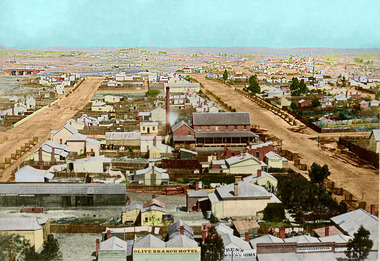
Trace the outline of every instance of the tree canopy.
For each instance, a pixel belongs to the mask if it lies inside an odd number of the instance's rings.
[[[297,77],[293,77],[292,80],[292,82],[290,86],[290,90],[292,91],[292,96],[299,96],[305,94],[309,91],[303,79],[300,82]]]
[[[13,235],[0,235],[0,260],[11,261],[15,261],[18,256],[24,257],[25,253],[30,249],[34,251],[34,247],[31,247],[28,240],[26,240],[22,237],[19,235],[11,234]]]
[[[309,176],[311,180],[312,183],[317,184],[322,184],[325,178],[326,178],[331,174],[326,164],[322,167],[318,164],[314,162],[311,167],[309,171]]]
[[[369,239],[370,232],[367,230],[362,226],[360,226],[360,227],[356,233],[354,233],[354,237],[348,241],[347,246],[346,256],[351,260],[364,260],[368,257],[369,253],[369,252],[372,248],[373,244],[372,240]]]
[[[253,93],[260,93],[260,89],[259,85],[257,81],[257,75],[252,75],[249,79],[249,85],[248,90],[249,90]]]
[[[62,254],[60,251],[60,247],[57,239],[51,234],[49,234],[48,239],[44,242],[41,253],[35,253],[34,248],[30,248],[26,251],[25,255],[25,259],[29,261],[38,261],[40,260],[53,261],[63,260],[62,258]]]
[[[223,79],[225,82],[228,78],[228,73],[226,69],[223,74]]]
[[[285,208],[283,204],[281,203],[268,203],[264,210],[264,220],[270,222],[280,222],[284,220],[285,218]]]
[[[159,90],[155,90],[149,89],[145,94],[146,97],[156,97],[160,92]]]
[[[202,244],[201,251],[201,260],[204,261],[219,261],[223,259],[224,255],[224,244],[219,234],[217,234],[215,229],[216,228],[212,227],[208,230],[208,235],[205,240],[206,241]]]

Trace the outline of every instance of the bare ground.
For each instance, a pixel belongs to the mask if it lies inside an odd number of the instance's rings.
[[[12,165],[5,170],[0,177],[0,182],[5,182],[10,179],[12,171],[18,166],[35,150],[45,141],[50,138],[51,130],[59,130],[67,121],[73,117],[75,113],[86,105],[90,100],[104,79],[103,77],[88,77],[74,92],[67,97],[63,95],[55,105],[41,112],[22,124],[5,132],[0,133],[0,141],[5,137],[9,139],[0,145],[0,162],[4,162],[6,158],[10,158],[12,153],[13,153],[36,135],[39,140],[37,144],[21,157],[17,161],[13,161]]]
[[[342,154],[339,150],[328,149],[328,147],[318,147],[317,141],[317,137],[337,139],[340,136],[350,135],[346,133],[339,134],[317,133],[304,125],[297,121],[297,127],[290,126],[278,116],[254,103],[247,98],[235,92],[230,88],[223,84],[212,80],[206,80],[204,75],[199,74],[195,74],[191,76],[202,83],[204,87],[220,97],[225,102],[230,105],[238,111],[246,111],[250,113],[252,125],[259,125],[261,129],[265,129],[265,134],[273,135],[282,140],[282,148],[301,154],[301,161],[309,166],[314,162],[321,165],[327,164],[331,173],[330,179],[335,182],[336,186],[342,186],[351,193],[357,200],[366,201],[368,210],[370,204],[376,204],[378,210],[379,204],[379,170],[366,165],[357,164],[358,161],[353,159],[346,154]],[[368,135],[367,133],[361,134],[356,133],[353,135]],[[306,171],[300,173],[307,175]]]

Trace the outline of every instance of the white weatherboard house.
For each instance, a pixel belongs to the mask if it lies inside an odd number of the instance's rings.
[[[45,170],[36,169],[28,165],[27,165],[15,172],[15,182],[47,182],[52,179],[53,179],[54,176],[55,175]]]

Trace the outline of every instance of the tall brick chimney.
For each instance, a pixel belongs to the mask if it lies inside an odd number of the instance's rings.
[[[376,205],[372,204],[374,205],[370,205],[370,213],[375,216],[376,212]]]
[[[39,163],[41,164],[43,162],[42,153],[42,147],[39,147]]]
[[[98,257],[98,253],[100,248],[100,240],[98,239],[96,239],[96,257]]]
[[[107,234],[106,235],[106,239],[112,238],[111,237],[111,230],[107,230],[106,232]]]
[[[238,182],[235,181],[234,186],[234,196],[238,196]]]
[[[284,238],[286,238],[285,229],[286,228],[282,227],[279,229],[279,237],[283,239]]]
[[[203,230],[202,231],[202,243],[204,243],[206,238],[207,238],[207,230],[205,229]]]
[[[199,190],[199,183],[197,180],[195,183],[195,189],[196,191]]]
[[[156,136],[154,136],[153,141],[153,146],[157,147],[155,146],[157,146],[156,141]]]
[[[166,88],[166,135],[169,135],[170,133],[170,88],[168,85]]]
[[[259,169],[257,171],[257,177],[261,177],[262,173],[262,171],[263,170]]]
[[[247,232],[249,231],[245,232],[245,241],[248,242],[249,242],[249,232]]]
[[[87,144],[86,143],[88,142],[84,141],[84,154],[88,153],[87,152]]]
[[[329,226],[326,226],[325,229],[325,236],[329,236]]]
[[[220,160],[221,158],[220,152],[217,152],[217,160]]]
[[[53,146],[52,151],[51,158],[51,162],[55,162],[56,161],[55,156],[55,149]]]
[[[184,235],[184,226],[182,226],[184,225],[180,226],[180,234],[183,235]]]

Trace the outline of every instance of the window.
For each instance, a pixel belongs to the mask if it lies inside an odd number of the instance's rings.
[[[218,131],[218,126],[217,127],[216,125],[215,130]]]
[[[198,131],[201,131],[201,126],[198,126]]]
[[[244,126],[244,130],[247,130],[247,126],[245,124]]]
[[[256,151],[256,158],[259,158],[259,151]]]
[[[148,217],[145,217],[145,222],[148,222]]]
[[[234,128],[235,132],[237,129],[237,125],[235,125]]]
[[[144,130],[142,131],[145,131],[145,127],[141,128]]]
[[[155,130],[155,127],[152,127],[152,130]]]
[[[191,136],[191,132],[189,130],[188,132],[188,136]]]
[[[226,132],[228,129],[228,125],[226,125],[225,128]]]
[[[207,126],[207,131],[210,131],[210,126]]]

